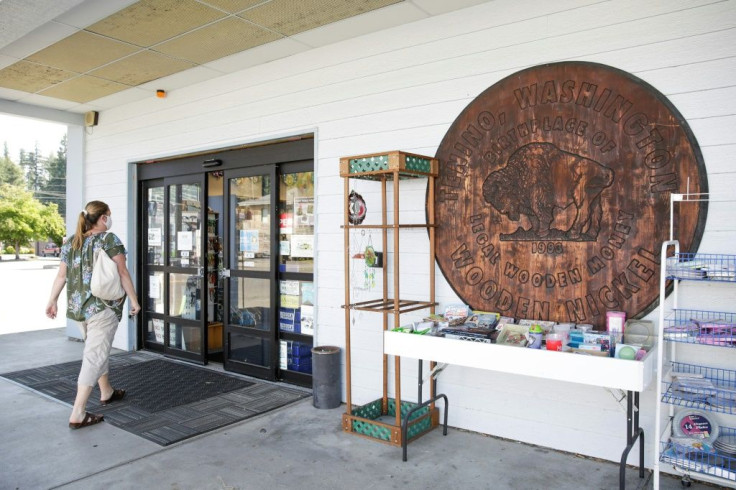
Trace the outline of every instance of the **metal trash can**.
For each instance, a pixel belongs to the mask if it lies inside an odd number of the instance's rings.
[[[315,408],[322,409],[331,409],[340,406],[341,402],[341,385],[340,348],[335,346],[318,346],[312,348],[313,404]]]

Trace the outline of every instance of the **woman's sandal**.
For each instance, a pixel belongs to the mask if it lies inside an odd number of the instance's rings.
[[[112,402],[123,399],[126,393],[126,391],[122,389],[114,389],[112,395],[106,400],[102,400],[100,401],[101,405],[105,406]]]
[[[97,424],[104,420],[104,415],[99,415],[88,412],[85,412],[84,419],[80,422],[76,423],[72,422],[69,422],[69,429],[78,429],[89,426]]]

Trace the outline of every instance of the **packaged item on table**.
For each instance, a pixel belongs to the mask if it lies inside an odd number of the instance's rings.
[[[604,352],[610,352],[611,346],[611,342],[609,333],[588,332],[583,334],[585,344],[595,344],[600,345],[601,349],[600,350]]]
[[[527,335],[529,331],[529,327],[524,325],[508,324],[504,324],[501,329],[496,340],[496,344],[507,345],[525,347],[528,342]]]
[[[636,346],[621,343],[615,345],[615,358],[629,360],[634,360],[636,359],[639,348]]]
[[[627,320],[625,324],[624,331],[626,332],[624,341],[628,344],[640,345],[646,350],[650,350],[654,344],[655,332],[654,322],[647,320]]]
[[[528,326],[535,325],[539,325],[543,329],[545,333],[549,333],[553,328],[556,322],[552,321],[547,321],[527,319],[519,319],[519,325],[524,325]]]
[[[485,343],[492,343],[491,336],[490,338],[491,331],[487,330],[481,333],[475,329],[475,332],[465,328],[455,328],[451,327],[443,330],[445,338],[462,340]]]
[[[500,330],[503,325],[508,324],[514,324],[515,322],[514,317],[501,316],[500,317],[497,323],[496,328],[498,330]]]
[[[494,329],[500,317],[499,313],[480,311],[474,310],[471,315],[467,319],[465,323],[476,328],[487,329]]]
[[[451,321],[462,319],[464,323],[464,321],[471,313],[470,306],[463,304],[451,304],[446,307],[444,315],[446,320]]]
[[[532,325],[529,329],[528,336],[527,334],[528,348],[541,349],[542,342],[544,334],[543,329],[538,325]]]

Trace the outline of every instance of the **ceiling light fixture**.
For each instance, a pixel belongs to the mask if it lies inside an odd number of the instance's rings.
[[[161,99],[166,98],[167,94],[165,90],[161,89],[157,89],[156,92],[156,97]]]

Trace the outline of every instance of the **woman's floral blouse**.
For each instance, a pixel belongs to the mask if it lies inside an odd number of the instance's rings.
[[[95,251],[102,247],[111,259],[117,255],[126,253],[125,247],[118,237],[112,233],[100,233],[85,237],[81,250],[72,250],[73,237],[67,240],[61,248],[60,258],[67,266],[67,318],[82,322],[87,320],[95,314],[109,307],[116,313],[119,321],[122,317],[122,310],[126,295],[118,300],[108,301],[107,305],[100,299],[92,295],[90,285]]]

